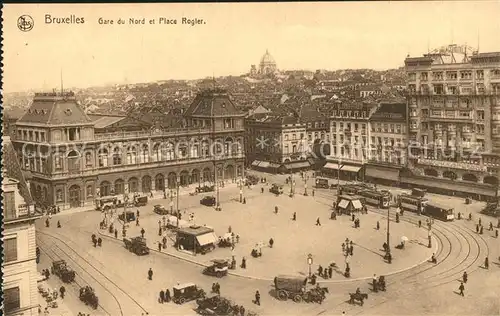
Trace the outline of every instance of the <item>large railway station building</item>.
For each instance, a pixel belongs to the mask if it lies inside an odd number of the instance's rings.
[[[234,181],[244,175],[244,114],[239,111],[225,90],[215,88],[200,92],[190,106],[182,115],[175,118],[160,111],[137,115],[113,116],[87,115],[71,92],[57,93],[37,93],[28,111],[16,123],[13,131],[12,142],[24,172],[29,174],[31,192],[36,203],[66,208],[92,205],[96,197],[136,192],[163,194],[170,188],[180,186],[201,185],[205,182]]]

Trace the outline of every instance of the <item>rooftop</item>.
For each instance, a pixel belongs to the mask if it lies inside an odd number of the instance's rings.
[[[4,136],[2,138],[2,171],[4,178],[8,178],[16,180],[19,182],[18,186],[19,192],[24,199],[27,204],[32,205],[33,201],[29,188],[24,175],[22,171],[20,166],[18,157],[13,146],[11,142],[10,137]]]
[[[242,116],[245,114],[238,109],[230,98],[227,91],[219,88],[214,88],[205,90],[198,94],[193,102],[185,112],[185,116],[203,116],[208,117],[229,116]]]
[[[181,228],[177,231],[180,233],[196,236],[203,235],[209,233],[213,233],[214,231],[214,229],[209,227],[203,226],[191,226],[189,227]]]

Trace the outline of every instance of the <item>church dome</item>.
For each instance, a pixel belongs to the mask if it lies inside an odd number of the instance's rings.
[[[262,56],[261,60],[261,64],[276,64],[275,60],[274,59],[269,53],[266,49],[266,53]]]

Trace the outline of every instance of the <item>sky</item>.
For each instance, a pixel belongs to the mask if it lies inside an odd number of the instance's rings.
[[[172,79],[195,79],[213,76],[239,75],[248,72],[251,64],[258,64],[267,48],[276,61],[279,69],[325,69],[330,70],[352,68],[388,69],[403,66],[406,55],[419,56],[431,49],[452,43],[478,46],[481,52],[500,51],[500,1],[461,1],[289,3],[142,4],[5,4],[3,8],[4,46],[4,92],[60,89],[61,71],[65,87],[85,87],[117,83],[133,83]],[[84,24],[45,24],[45,17],[48,13],[52,18],[69,17],[84,17]],[[34,21],[33,30],[26,32],[20,31],[16,23],[21,15],[30,15]],[[180,24],[183,17],[203,19],[205,23],[193,26]],[[177,20],[177,25],[158,25],[160,17]],[[129,25],[129,18],[146,19],[146,25]],[[99,18],[114,20],[114,25],[98,24]],[[121,18],[127,22],[123,25],[116,22]],[[155,24],[149,24],[150,19],[155,19]]]

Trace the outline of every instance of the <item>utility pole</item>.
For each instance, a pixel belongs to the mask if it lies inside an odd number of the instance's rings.
[[[290,169],[290,197],[293,197],[294,193],[293,195],[293,176],[292,169]]]
[[[391,255],[390,246],[390,210],[390,206],[387,211],[387,241],[386,239],[387,246],[385,258],[386,259],[391,263],[391,259],[389,259]]]
[[[179,206],[179,191],[180,179],[178,176],[176,179],[177,188],[176,197],[176,205],[177,213],[176,211],[177,217],[177,229],[179,226],[179,217],[180,213]]]
[[[309,176],[306,173],[304,176],[304,196],[308,196],[307,188],[307,184]]]

